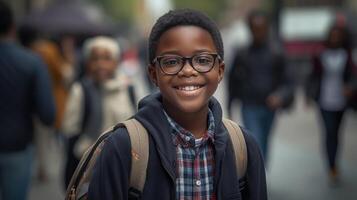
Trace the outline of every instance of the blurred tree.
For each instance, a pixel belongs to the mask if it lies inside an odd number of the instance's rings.
[[[173,4],[174,4],[176,8],[190,8],[199,10],[206,13],[212,18],[217,21],[219,21],[227,8],[228,3],[228,0],[219,0],[221,1],[213,0],[193,0],[195,1],[189,0],[173,0]]]

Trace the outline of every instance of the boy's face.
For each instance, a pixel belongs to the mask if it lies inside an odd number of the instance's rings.
[[[90,76],[97,82],[102,82],[111,78],[114,76],[116,68],[118,63],[116,59],[108,49],[95,47],[96,48],[93,48],[88,59],[87,64]]]
[[[158,61],[149,66],[149,74],[152,80],[159,88],[162,94],[163,99],[163,103],[166,109],[176,112],[191,113],[197,112],[203,109],[207,109],[208,101],[215,91],[224,74],[224,63],[219,61],[217,57],[214,62],[211,70],[205,73],[201,73],[195,70],[191,65],[189,61],[185,62],[181,70],[177,74],[173,75],[166,74],[160,69]],[[199,27],[193,26],[177,26],[168,30],[161,35],[156,52],[156,56],[176,56],[189,57],[210,53],[216,54],[217,50],[210,34],[205,30]],[[207,63],[206,59],[201,59],[194,62]],[[168,64],[172,64],[171,60]]]

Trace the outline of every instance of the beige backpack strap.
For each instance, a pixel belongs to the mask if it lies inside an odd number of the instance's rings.
[[[67,190],[65,199],[70,200],[83,199],[87,194],[93,171],[96,161],[100,154],[104,145],[105,141],[110,135],[114,129],[114,126],[102,133],[95,143],[89,147],[82,157],[72,177]]]
[[[132,161],[131,171],[130,178],[130,187],[134,188],[142,192],[145,184],[147,167],[148,163],[149,153],[149,141],[148,134],[146,130],[139,121],[138,122],[135,118],[122,122],[125,126],[128,131],[131,143]]]
[[[245,176],[247,167],[247,151],[245,139],[240,127],[234,122],[228,119],[223,118],[225,119],[222,120],[227,129],[232,142],[233,147],[236,159],[236,163],[237,171],[238,174],[240,179]]]

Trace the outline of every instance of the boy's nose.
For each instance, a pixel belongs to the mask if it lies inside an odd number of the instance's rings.
[[[189,61],[190,60],[185,60],[184,64],[180,72],[179,71],[179,76],[180,74],[186,76],[197,75],[198,72],[195,70]]]

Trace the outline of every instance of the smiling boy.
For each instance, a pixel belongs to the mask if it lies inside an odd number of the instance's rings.
[[[248,155],[248,164],[245,176],[240,181],[236,170],[235,157],[228,133],[222,122],[222,112],[219,102],[212,96],[223,77],[225,66],[223,60],[223,44],[218,28],[208,17],[196,10],[181,10],[171,11],[159,18],[152,30],[149,40],[149,73],[151,80],[161,91],[144,98],[139,104],[139,110],[133,117],[139,121],[147,129],[149,136],[149,158],[145,185],[143,190],[139,196],[143,199],[234,199],[267,200],[264,164],[257,145],[250,135],[244,132]],[[109,137],[96,164],[88,192],[89,199],[131,199],[132,189],[129,185],[129,178],[131,167],[131,145],[127,130],[123,128],[117,128]],[[240,188],[241,182],[245,182],[244,188]]]

